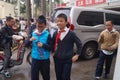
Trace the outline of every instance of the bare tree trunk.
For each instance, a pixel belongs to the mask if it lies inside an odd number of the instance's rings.
[[[46,18],[46,0],[41,0],[41,3],[42,13]]]
[[[37,7],[35,7],[35,17],[37,17]]]
[[[31,4],[30,0],[26,0],[26,11],[27,15],[28,27],[30,26],[31,13]]]
[[[51,17],[51,16],[52,6],[51,8],[52,4],[52,0],[49,0],[49,17]]]

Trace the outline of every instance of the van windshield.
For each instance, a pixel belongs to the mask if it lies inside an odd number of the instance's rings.
[[[63,9],[65,8],[61,9],[56,9],[53,15],[53,20],[54,22],[56,18],[59,14],[63,13],[64,14],[69,18],[70,11],[69,7],[68,9]]]

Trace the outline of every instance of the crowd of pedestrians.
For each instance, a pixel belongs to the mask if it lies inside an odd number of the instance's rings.
[[[54,63],[56,76],[56,80],[72,80],[70,79],[71,73],[72,63],[78,60],[80,53],[81,55],[82,45],[81,40],[78,38],[74,31],[69,28],[67,20],[67,16],[64,14],[59,14],[56,19],[57,27],[56,29],[52,29],[48,26],[50,26],[50,22],[48,23],[47,19],[42,15],[39,16],[37,20],[31,19],[30,22],[31,24],[28,28],[27,24],[27,20],[23,19],[25,18],[20,18],[20,20],[15,19],[9,16],[9,17],[5,18],[7,19],[3,22],[0,18],[0,36],[3,36],[4,40],[7,40],[3,43],[6,45],[2,46],[5,56],[4,65],[2,73],[4,74],[8,73],[6,77],[10,77],[9,72],[7,71],[9,63],[10,58],[12,54],[11,53],[11,47],[12,41],[15,37],[15,35],[19,35],[19,31],[26,31],[28,35],[28,36],[25,42],[25,46],[27,47],[31,46],[31,55],[32,59],[31,74],[31,80],[39,80],[39,72],[40,72],[43,78],[43,80],[50,80],[50,54],[53,53],[54,53],[53,60],[54,58]],[[105,68],[104,78],[108,78],[109,72],[110,74],[110,69],[112,61],[113,55],[118,46],[119,36],[119,32],[115,30],[113,21],[112,20],[108,20],[105,24],[106,28],[104,31],[102,31],[98,39],[98,42],[101,48],[99,58],[96,69],[95,74],[95,80],[99,80],[101,76],[102,75],[104,62],[106,63]],[[76,54],[75,54],[73,49],[74,47],[74,43],[76,44],[77,50]]]

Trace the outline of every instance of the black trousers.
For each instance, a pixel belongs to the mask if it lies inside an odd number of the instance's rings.
[[[70,80],[71,70],[72,64],[72,60],[61,60],[54,58],[55,65],[55,69],[56,75],[57,80]]]
[[[101,51],[100,50],[99,60],[98,61],[96,70],[95,75],[96,77],[100,77],[102,75],[104,63],[105,61],[105,74],[109,74],[110,73],[110,69],[113,58],[113,54],[111,55],[106,55]]]
[[[5,55],[3,67],[3,70],[7,70],[9,65],[10,59],[12,54],[11,49],[11,45],[9,44],[5,44],[5,45],[3,49]]]
[[[32,57],[32,62],[31,75],[31,80],[39,80],[39,73],[40,71],[43,78],[43,80],[50,80],[50,60],[49,59],[47,60],[41,60],[33,59]]]

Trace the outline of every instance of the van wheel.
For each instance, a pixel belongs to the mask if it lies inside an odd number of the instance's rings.
[[[94,43],[88,43],[88,45],[87,43],[83,49],[82,53],[82,57],[85,59],[92,59],[95,55],[97,51],[97,45]]]

